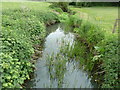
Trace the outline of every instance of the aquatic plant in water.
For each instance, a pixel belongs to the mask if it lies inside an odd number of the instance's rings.
[[[48,67],[51,80],[57,80],[58,86],[58,87],[62,87],[63,80],[64,76],[64,74],[66,71],[66,66],[67,58],[64,56],[58,53],[55,57],[53,53],[51,56],[48,56],[47,61],[47,63]]]

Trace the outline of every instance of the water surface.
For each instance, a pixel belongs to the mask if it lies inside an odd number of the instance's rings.
[[[70,88],[92,88],[94,87],[92,83],[91,82],[91,78],[89,78],[87,72],[86,72],[79,68],[79,62],[78,62],[75,60],[67,60],[68,58],[63,55],[62,55],[60,51],[61,47],[62,47],[63,49],[65,44],[69,44],[69,46],[74,46],[75,38],[75,36],[71,33],[70,32],[66,33],[64,31],[64,27],[59,24],[57,24],[52,26],[51,26],[47,28],[47,32],[49,32],[45,40],[43,53],[42,56],[37,61],[35,65],[36,66],[36,70],[35,70],[33,78],[29,81],[27,83],[27,87],[36,88]],[[48,56],[50,57],[54,57],[51,59],[49,59]],[[53,65],[49,63],[54,63],[54,65]],[[64,69],[63,67],[65,67],[65,71]],[[65,63],[64,61],[65,59]]]

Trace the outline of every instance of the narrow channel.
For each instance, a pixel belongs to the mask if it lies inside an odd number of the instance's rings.
[[[91,78],[89,78],[89,75],[83,70],[79,68],[79,62],[78,62],[75,60],[67,60],[67,57],[63,56],[60,51],[61,47],[64,48],[64,42],[65,44],[69,43],[70,46],[74,46],[75,38],[74,34],[73,34],[70,32],[64,32],[64,26],[60,25],[62,24],[57,24],[55,25],[50,26],[47,28],[47,32],[49,32],[45,40],[43,52],[42,57],[40,57],[37,61],[35,65],[36,69],[34,73],[33,78],[29,81],[27,82],[27,86],[25,87],[32,88],[93,88],[94,86],[91,81]],[[65,71],[64,69],[65,67]],[[61,63],[62,62],[64,63]],[[52,63],[54,64],[51,64]]]

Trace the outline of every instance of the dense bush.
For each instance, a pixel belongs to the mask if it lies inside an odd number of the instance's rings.
[[[1,69],[2,77],[2,84],[3,88],[20,88],[24,82],[24,80],[29,79],[29,74],[34,71],[33,70],[34,64],[31,63],[31,56],[32,56],[34,52],[34,48],[33,45],[36,44],[41,44],[41,41],[44,39],[45,35],[45,24],[51,24],[54,20],[54,24],[57,20],[58,22],[57,15],[51,12],[45,12],[30,10],[26,8],[27,9],[16,9],[12,10],[8,9],[9,10],[3,10],[2,15],[2,28],[0,37],[2,42],[2,44],[1,48],[2,52],[0,52],[1,64],[0,63]]]

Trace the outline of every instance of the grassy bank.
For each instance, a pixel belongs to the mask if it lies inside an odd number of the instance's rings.
[[[63,14],[59,16],[62,18],[62,22],[63,22],[73,28],[73,30],[72,31],[76,33],[79,41],[78,43],[76,43],[74,47],[70,52],[74,53],[74,55],[69,53],[67,54],[71,57],[77,57],[78,60],[80,60],[80,62],[84,62],[81,64],[84,64],[84,68],[89,71],[94,78],[94,80],[98,83],[99,87],[106,88],[115,88],[119,87],[118,84],[119,80],[118,79],[118,45],[118,34],[117,32],[113,34],[112,31],[114,25],[115,19],[116,19],[118,14],[117,11],[117,7],[101,7],[83,8],[77,8],[71,7],[72,10],[76,12],[76,14],[74,15],[68,15],[64,13]],[[85,50],[81,49],[79,42],[82,43],[87,47]],[[86,53],[82,53],[82,55],[81,56],[80,50],[81,50]],[[89,57],[90,58],[85,58],[85,57]]]
[[[33,46],[37,44],[41,45],[41,44],[44,39],[46,34],[46,30],[45,29],[47,25],[50,25],[55,23],[58,22],[58,19],[56,14],[51,11],[53,10],[49,9],[49,3],[33,2],[28,2],[24,3],[20,2],[6,2],[2,3],[2,25],[1,38],[2,44],[1,48],[2,52],[0,52],[1,62],[0,66],[2,67],[1,70],[2,76],[1,74],[2,82],[2,87],[5,88],[22,88],[22,85],[26,79],[30,79],[29,75],[32,71],[33,72],[34,65],[32,62],[32,56],[34,53],[35,47]]]

